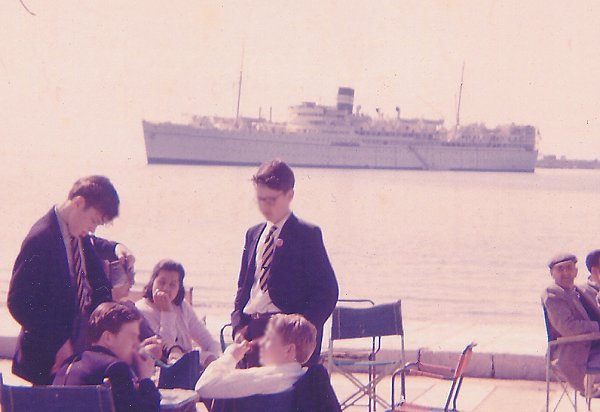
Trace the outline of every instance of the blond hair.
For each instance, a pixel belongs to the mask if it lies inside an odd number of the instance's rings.
[[[316,348],[316,338],[317,332],[315,326],[300,314],[276,314],[271,317],[269,321],[269,325],[276,334],[280,336],[285,344],[294,344],[296,351],[296,360],[302,364],[308,360]]]

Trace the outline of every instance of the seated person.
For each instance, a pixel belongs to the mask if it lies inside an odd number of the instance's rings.
[[[136,302],[136,306],[143,315],[155,334],[160,337],[164,345],[165,357],[171,362],[177,360],[182,354],[194,350],[194,344],[201,348],[201,363],[206,366],[221,354],[220,344],[213,338],[203,322],[199,320],[192,307],[184,298],[185,292],[183,281],[185,274],[183,266],[179,263],[169,259],[164,259],[157,263],[153,270],[151,277],[143,292],[143,297],[140,301]]]
[[[594,250],[587,255],[586,260],[586,266],[590,274],[588,278],[586,283],[579,286],[580,289],[593,301],[599,304],[598,295],[600,291],[600,250]]]
[[[116,302],[101,303],[92,313],[89,322],[89,337],[93,345],[81,354],[70,358],[64,366],[59,370],[54,379],[53,385],[98,385],[103,383],[107,377],[111,386],[116,412],[159,411],[160,403],[160,393],[150,378],[154,372],[154,360],[148,355],[140,352],[139,327],[141,316],[136,310]]]
[[[321,365],[302,367],[314,351],[316,344],[316,328],[300,314],[276,314],[269,319],[264,337],[260,341],[259,359],[262,366],[245,369],[236,369],[236,365],[252,347],[253,343],[245,341],[231,344],[222,356],[209,365],[197,383],[196,390],[202,398],[225,399],[249,402],[259,399],[266,399],[260,395],[292,394],[289,398],[281,398],[287,405],[270,406],[262,409],[273,411],[339,411],[340,407],[326,371]],[[220,408],[226,410],[260,410],[250,407],[251,403],[237,403],[235,407]]]
[[[553,257],[548,264],[554,283],[542,292],[542,303],[546,310],[549,323],[549,335],[554,339],[561,337],[590,333],[599,331],[600,312],[594,300],[590,299],[583,291],[574,285],[574,281],[577,274],[577,259],[573,254],[563,253]],[[586,368],[589,363],[600,365],[600,350],[590,342],[580,342],[556,346],[552,355],[552,361],[572,387],[581,392],[584,392],[584,377]]]

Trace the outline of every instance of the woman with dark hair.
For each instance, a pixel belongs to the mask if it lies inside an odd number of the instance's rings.
[[[203,365],[205,366],[220,355],[220,345],[211,335],[203,322],[199,320],[192,307],[184,298],[185,292],[183,281],[185,274],[184,268],[181,264],[170,259],[165,259],[158,262],[154,268],[150,279],[143,292],[143,298],[136,303],[136,307],[142,313],[155,334],[159,335],[164,345],[166,356],[174,360],[181,354],[191,351],[198,345],[201,349],[201,357]]]

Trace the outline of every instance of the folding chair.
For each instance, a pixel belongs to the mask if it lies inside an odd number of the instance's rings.
[[[354,384],[357,390],[340,403],[343,410],[353,405],[362,398],[367,397],[369,411],[375,411],[378,404],[386,408],[390,408],[390,404],[376,393],[376,386],[384,377],[387,369],[389,373],[405,363],[404,344],[404,335],[401,312],[401,300],[388,304],[375,305],[369,300],[355,300],[345,301],[339,300],[343,303],[364,304],[368,307],[337,306],[334,310],[332,316],[332,326],[329,343],[328,360],[328,369],[330,374],[335,371],[340,373]],[[399,358],[390,360],[376,360],[377,355],[381,348],[381,344],[383,336],[398,336],[400,341],[399,350]],[[346,350],[342,351],[334,349],[334,342],[341,340],[360,339],[363,338],[370,338],[371,342],[370,348],[361,350]],[[365,384],[351,372],[354,368],[368,369],[368,380]]]
[[[231,323],[224,324],[220,331],[220,339],[221,349],[223,353],[227,347],[233,342],[232,336],[232,332],[230,332],[227,336],[229,336],[229,338],[226,337],[226,333],[228,329],[232,331],[232,326]]]
[[[600,341],[600,333],[583,334],[564,337],[559,336],[551,324],[548,315],[546,307],[542,304],[546,329],[547,333],[548,343],[546,354],[546,412],[550,412],[550,382],[553,378],[560,383],[561,391],[560,396],[552,410],[556,411],[563,398],[567,398],[573,407],[574,411],[577,411],[577,391],[573,389],[573,398],[569,393],[569,386],[561,373],[556,366],[552,364],[552,358],[553,350],[561,345],[581,342]],[[587,366],[585,377],[585,395],[588,412],[591,408],[593,376],[600,375],[600,368]]]
[[[61,412],[65,411],[74,412],[111,412],[115,411],[110,385],[82,386],[32,386],[34,387],[4,385],[0,373],[0,401],[3,412]]]
[[[459,359],[455,369],[440,365],[427,364],[422,362],[418,358],[417,362],[409,363],[397,371],[392,375],[391,398],[391,403],[393,407],[393,412],[426,411],[434,412],[435,411],[457,411],[456,406],[457,400],[463,380],[464,373],[471,359],[473,348],[478,344],[470,343],[463,351]],[[451,386],[443,409],[424,406],[406,402],[406,375],[421,376],[452,381]],[[399,374],[401,378],[401,399],[400,403],[396,405],[395,400],[395,380]],[[452,402],[452,409],[449,408]]]

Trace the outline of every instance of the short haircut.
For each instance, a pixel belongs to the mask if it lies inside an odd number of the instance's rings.
[[[143,297],[153,302],[153,294],[152,287],[154,282],[162,270],[171,271],[176,271],[179,275],[179,290],[173,302],[176,305],[181,305],[185,296],[185,289],[183,284],[183,280],[185,276],[185,271],[182,264],[171,259],[164,259],[156,263],[149,281],[144,288],[143,293]]]
[[[264,163],[260,166],[257,172],[253,177],[252,180],[255,184],[260,185],[258,184],[264,185],[271,189],[286,192],[294,188],[295,182],[294,174],[291,168],[283,161],[276,159]]]
[[[317,331],[314,325],[300,314],[276,314],[269,319],[269,324],[273,329],[276,334],[280,336],[285,344],[294,344],[296,351],[296,360],[303,365],[310,357],[316,348],[316,339]]]
[[[106,330],[114,334],[119,332],[124,324],[127,323],[141,320],[142,317],[139,311],[133,306],[132,307],[116,302],[107,302],[99,304],[90,316],[88,330],[88,336],[91,343],[97,342]]]
[[[73,185],[68,195],[68,199],[71,200],[77,196],[80,196],[85,199],[86,208],[93,207],[102,214],[104,219],[110,221],[117,217],[119,212],[119,207],[120,201],[116,190],[108,178],[104,176],[96,175],[79,178]]]
[[[600,250],[594,250],[587,255],[586,260],[586,265],[589,272],[591,272],[592,267],[597,266],[600,264]]]

